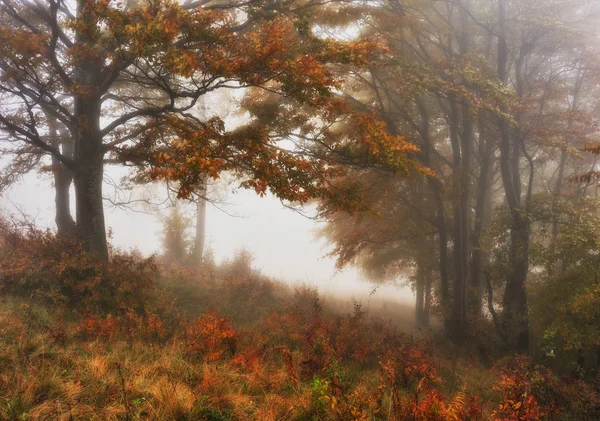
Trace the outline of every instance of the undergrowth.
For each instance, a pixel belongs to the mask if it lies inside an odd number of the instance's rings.
[[[491,369],[464,355],[451,359],[424,336],[406,332],[402,320],[373,316],[358,302],[347,312],[310,288],[292,288],[231,264],[221,268],[209,265],[200,268],[166,265],[131,254],[113,250],[110,264],[98,265],[75,246],[42,231],[16,232],[3,228],[0,240],[0,420],[441,420],[599,420],[600,404],[597,384],[573,377],[563,380],[524,356],[497,361]]]

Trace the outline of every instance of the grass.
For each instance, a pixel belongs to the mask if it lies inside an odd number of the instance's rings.
[[[482,365],[476,351],[454,349],[440,339],[431,340],[426,332],[415,330],[411,307],[371,301],[368,315],[363,307],[350,301],[321,297],[312,289],[303,287],[295,289],[251,272],[215,276],[203,271],[174,267],[162,271],[159,305],[143,313],[122,309],[113,314],[91,313],[54,304],[38,296],[0,295],[0,420],[430,420],[547,419],[519,417],[523,410],[509,408],[516,417],[495,417],[494,412],[512,389],[497,388],[501,378],[498,370]]]

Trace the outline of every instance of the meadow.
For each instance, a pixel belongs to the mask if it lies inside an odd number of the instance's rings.
[[[491,420],[597,420],[600,413],[599,382],[593,375],[571,372],[560,377],[530,357],[498,354],[488,340],[486,349],[479,345],[474,331],[472,343],[458,349],[445,339],[440,328],[414,329],[413,309],[398,303],[361,303],[321,296],[311,287],[291,287],[253,271],[243,252],[219,266],[165,265],[129,252],[113,250],[110,265],[97,265],[83,253],[66,256],[64,244],[48,231],[16,232],[2,229],[0,321],[0,420]]]

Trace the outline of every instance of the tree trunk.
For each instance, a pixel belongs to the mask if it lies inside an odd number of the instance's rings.
[[[421,249],[417,251],[416,266],[415,284],[416,300],[416,305],[415,314],[417,327],[429,327],[428,289],[428,256],[425,254],[429,251],[419,247]]]
[[[529,350],[529,333],[527,299],[525,284],[528,274],[530,230],[530,223],[527,215],[522,212],[517,210],[512,212],[511,241],[511,246],[509,263],[512,269],[508,279],[503,299],[503,318],[505,326],[505,331],[514,336],[516,348],[520,353],[527,353]]]
[[[55,190],[55,220],[57,227],[57,232],[59,236],[70,236],[74,234],[76,230],[76,225],[70,210],[70,189],[73,177],[70,169],[63,164],[54,156],[52,156],[52,166]],[[70,136],[63,127],[59,127],[57,118],[47,113],[47,122],[52,145],[57,149],[62,149],[62,154],[69,158],[73,158],[72,142]]]
[[[561,152],[556,183],[554,191],[554,195],[552,205],[553,210],[552,237],[552,246],[554,249],[559,233],[559,223],[560,217],[557,213],[557,208],[560,202],[564,180],[564,175],[568,156],[567,145],[565,145]],[[579,95],[583,80],[583,74],[581,70],[579,70],[575,81],[575,85],[573,91],[573,98],[570,110],[571,114],[568,119],[567,128],[569,133],[573,130],[573,113],[579,108]],[[549,276],[553,276],[555,267],[557,268],[559,274],[563,272],[562,258],[555,265],[551,265],[549,272]]]
[[[454,342],[461,344],[466,337],[467,324],[469,269],[471,222],[471,159],[474,131],[470,108],[468,104],[463,102],[460,106],[460,112],[457,103],[451,103],[451,120],[453,137],[460,136],[460,143],[457,138],[453,143],[455,181],[457,197],[454,218],[454,263],[455,273],[453,295],[452,333]],[[466,0],[459,12],[460,25],[457,36],[460,57],[464,57],[470,52],[469,17],[467,12],[470,2]]]
[[[96,254],[102,261],[108,261],[108,250],[105,225],[102,187],[103,181],[103,151],[99,125],[100,111],[100,99],[91,96],[75,98],[75,114],[78,118],[78,123],[74,131],[75,146],[74,151],[74,157],[77,167],[73,175],[74,179],[76,203],[76,222],[79,233],[87,251]]]
[[[193,253],[195,264],[201,264],[203,259],[205,244],[205,235],[206,213],[206,201],[205,197],[207,189],[207,183],[205,179],[199,191],[199,197],[196,202],[196,217],[195,236],[194,251]]]
[[[485,129],[485,123],[480,118],[479,123],[479,145],[480,167],[477,183],[476,201],[475,208],[475,221],[473,231],[473,247],[471,267],[469,306],[470,313],[475,317],[480,317],[482,308],[484,266],[487,264],[488,255],[482,248],[480,241],[483,230],[487,228],[491,222],[491,195],[492,181],[494,169],[493,156],[494,149],[492,140]]]
[[[503,300],[503,315],[504,329],[515,343],[517,351],[524,353],[529,352],[529,331],[526,286],[529,259],[530,224],[526,210],[521,205],[521,188],[518,152],[521,145],[517,144],[518,138],[510,133],[508,123],[505,118],[499,116],[498,121],[500,132],[500,169],[507,203],[511,212],[511,233],[509,257],[510,272],[508,277]],[[506,9],[505,0],[498,0],[499,27],[498,48],[498,74],[500,81],[506,84],[508,79],[507,65],[508,61],[508,49],[505,34]],[[501,106],[501,111],[506,112],[506,107]]]
[[[74,72],[74,79],[78,86],[78,91],[74,96],[74,121],[70,128],[74,144],[74,154],[75,168],[73,172],[76,202],[76,222],[79,233],[87,251],[96,255],[101,261],[108,261],[108,249],[106,236],[102,190],[103,178],[103,164],[104,152],[100,127],[100,120],[102,112],[102,105],[101,94],[98,89],[105,77],[102,71],[105,67],[103,54],[98,54],[97,47],[93,39],[90,35],[90,28],[96,28],[98,24],[93,16],[86,9],[90,0],[77,0],[77,16],[81,21],[75,35],[75,48],[79,49],[84,52],[79,60]]]
[[[423,275],[423,270],[417,265],[417,272],[415,281],[416,283],[415,291],[416,293],[416,297],[415,318],[417,327],[424,327],[425,319],[425,279]]]
[[[448,242],[446,228],[445,215],[443,199],[440,185],[435,185],[433,187],[437,211],[438,235],[439,261],[439,268],[441,288],[441,304],[444,309],[448,308],[449,298],[449,287],[448,264]],[[431,181],[430,185],[436,183]]]
[[[438,235],[439,268],[440,282],[440,300],[443,310],[444,324],[446,325],[450,297],[449,288],[448,263],[448,242],[446,228],[446,222],[442,183],[438,177],[427,177],[428,186],[432,192],[435,204]],[[430,119],[428,111],[424,101],[418,98],[417,103],[421,118],[420,131],[420,135],[423,141],[421,148],[421,157],[424,165],[429,168],[432,168],[431,157],[431,150],[433,147],[429,133]]]
[[[82,166],[75,172],[74,177],[76,204],[76,211],[77,227],[82,240],[87,251],[96,254],[98,258],[104,261],[108,261],[108,249],[106,235],[104,215],[102,187],[103,179],[102,154],[99,158],[87,160],[88,166],[83,163],[87,161],[82,161]]]
[[[472,138],[472,129],[469,117],[463,115],[463,129],[462,134],[459,133],[459,111],[456,103],[450,103],[451,112],[449,117],[451,132],[451,140],[453,151],[453,163],[455,198],[455,202],[453,222],[453,245],[454,277],[452,295],[451,338],[454,342],[459,344],[463,342],[466,334],[467,320],[467,293],[469,257],[468,245],[470,229],[469,224],[469,202],[470,176],[469,161]]]
[[[55,196],[56,211],[55,220],[57,227],[57,232],[59,236],[69,236],[76,232],[76,225],[70,211],[70,189],[73,179],[71,171],[63,165],[57,162],[53,162],[53,165],[58,165],[59,167],[54,170]]]

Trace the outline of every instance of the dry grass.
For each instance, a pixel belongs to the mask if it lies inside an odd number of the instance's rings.
[[[121,420],[125,419],[172,420],[258,420],[313,419],[315,415],[313,386],[310,377],[296,384],[291,381],[290,368],[299,374],[303,369],[304,350],[293,347],[293,368],[289,367],[261,331],[266,325],[255,322],[270,312],[258,308],[259,316],[251,317],[247,328],[240,332],[240,346],[235,355],[225,355],[216,361],[207,361],[188,352],[189,338],[185,338],[185,329],[177,326],[164,341],[149,341],[147,336],[116,333],[109,336],[81,334],[82,316],[65,316],[65,312],[34,301],[24,302],[21,298],[2,297],[0,317],[0,420]],[[273,283],[268,289],[274,291],[282,302],[271,303],[271,311],[287,304],[302,311],[310,308],[315,297],[309,290],[294,291]],[[364,379],[377,377],[378,366],[357,367]],[[338,301],[326,310],[329,315],[344,307]],[[229,296],[244,296],[239,292],[231,292]],[[221,304],[226,307],[234,304],[222,300]],[[238,309],[238,313],[250,310]]]
[[[368,316],[351,302],[321,299],[309,288],[293,289],[264,278],[226,279],[203,278],[202,273],[179,271],[172,280],[162,280],[167,289],[176,292],[159,301],[168,304],[152,313],[133,315],[125,311],[116,315],[87,315],[69,311],[46,302],[6,296],[0,297],[0,420],[293,420],[297,421],[332,420],[490,420],[502,397],[493,387],[499,380],[498,372],[483,367],[474,357],[445,349],[447,358],[419,351],[418,336],[412,329],[412,314],[404,305],[387,312],[391,305],[372,303]],[[402,326],[405,334],[393,326]],[[469,400],[477,395],[481,401]]]

